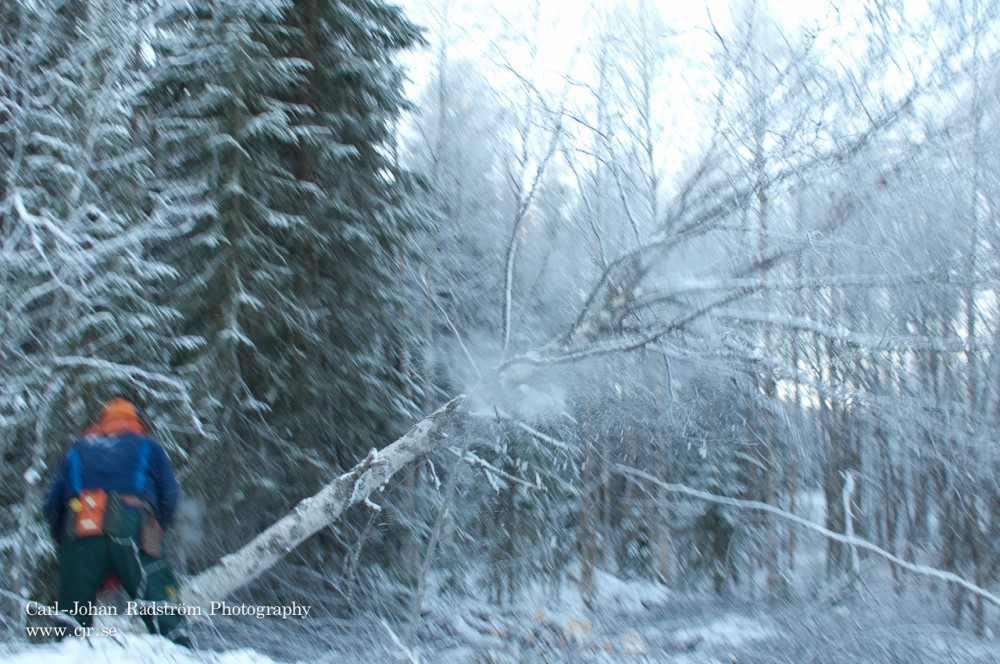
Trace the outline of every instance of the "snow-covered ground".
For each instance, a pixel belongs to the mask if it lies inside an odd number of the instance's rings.
[[[176,645],[158,636],[126,634],[116,638],[97,637],[87,640],[71,638],[59,643],[16,647],[12,646],[0,647],[0,659],[8,664],[157,664],[164,662],[179,664],[275,664],[275,660],[249,649],[238,649],[225,652],[193,651]]]
[[[139,625],[123,625],[115,638],[70,639],[58,644],[0,644],[0,661],[18,664],[125,664],[167,662],[182,664],[281,664],[287,662],[327,662],[367,664],[398,662],[494,664],[521,662],[563,663],[662,662],[677,664],[938,663],[983,664],[1000,662],[1000,652],[994,638],[981,639],[950,626],[948,608],[940,604],[941,593],[897,594],[890,587],[867,586],[851,600],[815,596],[774,603],[685,595],[649,582],[629,581],[598,573],[596,580],[598,598],[592,611],[584,607],[574,584],[568,581],[562,593],[542,588],[505,607],[453,599],[442,593],[430,593],[420,629],[412,636],[408,624],[390,626],[390,621],[372,614],[337,618],[318,609],[310,620],[252,619],[193,624],[197,649],[194,653],[160,638],[138,633]]]

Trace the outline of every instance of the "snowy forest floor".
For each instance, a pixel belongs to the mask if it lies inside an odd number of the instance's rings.
[[[72,638],[61,644],[0,644],[0,659],[21,664],[41,662],[211,662],[221,664],[285,662],[333,662],[373,664],[393,662],[515,663],[520,662],[672,662],[679,664],[820,663],[994,663],[1000,661],[996,642],[992,638],[980,639],[949,624],[950,612],[939,591],[909,589],[903,595],[867,584],[850,600],[813,599],[776,602],[738,600],[679,594],[647,582],[627,582],[603,574],[597,578],[598,599],[593,610],[586,610],[570,586],[558,599],[546,593],[505,608],[439,597],[429,599],[415,644],[407,648],[407,629],[375,616],[335,617],[318,606],[307,619],[234,618],[199,620],[193,624],[198,650],[194,654],[158,638],[141,635],[135,623],[117,638],[93,638],[89,644]]]

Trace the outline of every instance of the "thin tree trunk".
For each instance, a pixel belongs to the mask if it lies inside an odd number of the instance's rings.
[[[591,514],[592,510],[591,499],[591,469],[593,454],[593,424],[589,402],[583,424],[584,434],[583,438],[584,448],[580,479],[581,487],[580,521],[578,546],[580,553],[580,589],[583,602],[588,608],[592,608],[595,594],[594,577],[594,562],[595,548],[594,535],[591,523]]]

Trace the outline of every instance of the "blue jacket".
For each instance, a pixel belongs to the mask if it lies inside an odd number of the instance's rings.
[[[166,452],[158,441],[136,432],[109,436],[87,436],[75,442],[56,474],[43,510],[56,540],[61,535],[69,501],[82,490],[100,488],[106,491],[138,496],[145,499],[157,512],[157,518],[164,530],[171,525],[179,502],[179,486]]]

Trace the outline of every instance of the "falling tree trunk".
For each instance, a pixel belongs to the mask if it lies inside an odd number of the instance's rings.
[[[385,484],[392,476],[415,459],[432,451],[447,437],[447,425],[466,400],[460,395],[417,424],[407,434],[380,451],[373,450],[362,462],[324,487],[319,493],[300,502],[294,510],[268,528],[237,552],[226,556],[216,565],[193,578],[184,586],[181,594],[184,604],[202,606],[223,598],[252,581],[268,570],[286,554],[316,532],[337,519],[350,506],[366,500],[368,495]]]

